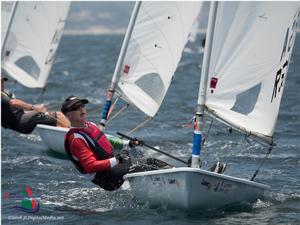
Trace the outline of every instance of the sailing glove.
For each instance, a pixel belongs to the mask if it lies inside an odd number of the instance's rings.
[[[130,165],[131,160],[129,155],[129,151],[127,150],[123,150],[115,156],[116,158],[119,162],[120,163],[129,163]]]
[[[137,146],[142,146],[143,145],[143,141],[139,140],[135,138],[134,140],[130,140],[129,143],[129,147],[132,148],[136,147]]]
[[[115,177],[122,177],[127,173],[129,172],[129,169],[131,165],[131,158],[130,158],[128,150],[122,150],[120,153],[115,156],[115,157],[118,161],[119,162],[116,166],[111,169],[111,171]]]

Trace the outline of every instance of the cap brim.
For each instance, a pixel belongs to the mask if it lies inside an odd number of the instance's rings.
[[[81,99],[76,101],[75,101],[66,108],[66,111],[72,111],[72,109],[77,108],[75,107],[79,106],[83,104],[87,104],[89,101],[86,99]]]
[[[82,99],[80,100],[82,104],[86,104],[90,102],[86,99]]]

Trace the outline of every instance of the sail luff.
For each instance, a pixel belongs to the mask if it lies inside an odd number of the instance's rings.
[[[115,88],[116,83],[119,81],[121,75],[120,73],[125,56],[128,46],[132,33],[139,11],[140,7],[142,3],[141,1],[137,1],[135,4],[131,18],[129,22],[128,28],[125,35],[124,41],[122,45],[118,60],[116,65],[112,80],[111,85],[111,89],[114,90]]]
[[[124,39],[118,59],[114,72],[110,88],[107,92],[106,101],[102,111],[100,122],[101,129],[104,130],[106,126],[109,110],[110,112],[111,105],[115,90],[115,87],[119,80],[121,75],[121,70],[122,66],[131,37],[136,20],[137,17],[142,3],[141,1],[137,1],[135,4],[129,23]]]
[[[205,99],[207,86],[207,81],[209,72],[210,56],[211,58],[212,43],[214,34],[214,30],[216,17],[218,2],[213,1],[212,3],[211,1],[211,8],[209,18],[208,27],[206,37],[206,42],[203,59],[201,75],[199,89],[198,97],[198,101],[197,104],[200,105],[202,114],[203,114],[204,108]]]
[[[13,3],[13,7],[12,11],[10,15],[9,22],[7,28],[5,32],[5,34],[2,45],[1,55],[1,59],[2,59],[4,55],[4,51],[7,40],[8,34],[10,30],[12,24],[13,18],[15,14],[18,3],[18,1],[17,1]]]

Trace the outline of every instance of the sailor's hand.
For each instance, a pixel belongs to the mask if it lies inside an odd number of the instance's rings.
[[[32,110],[33,110],[37,112],[46,112],[47,110],[45,106],[43,105],[45,104],[41,104],[37,105],[32,105]]]
[[[111,171],[112,175],[112,176],[122,178],[125,174],[129,172],[131,164],[131,160],[128,154],[128,151],[124,150],[119,153],[120,154],[115,155],[116,160],[117,158],[118,164],[116,166],[112,167],[110,171]]]
[[[143,145],[143,142],[139,140],[135,139],[136,140],[130,140],[129,143],[129,147],[134,148],[134,147]]]
[[[131,161],[128,150],[123,150],[115,156],[119,163],[130,163]]]

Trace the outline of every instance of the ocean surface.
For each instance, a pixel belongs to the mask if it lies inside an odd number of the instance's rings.
[[[147,224],[168,224],[177,225],[200,224],[261,224],[300,224],[300,96],[299,92],[300,82],[300,35],[298,34],[293,53],[274,137],[277,144],[255,180],[272,186],[264,199],[251,204],[209,211],[194,211],[190,212],[172,209],[161,206],[152,206],[146,203],[142,203],[135,199],[127,185],[114,192],[106,192],[87,181],[79,175],[72,164],[63,156],[55,154],[44,145],[36,131],[29,135],[23,135],[10,130],[1,129],[2,146],[2,199],[2,224],[128,224],[132,225]],[[50,110],[59,110],[63,100],[70,95],[76,95],[88,98],[91,103],[87,105],[90,121],[99,122],[99,116],[105,100],[105,90],[109,86],[123,38],[122,34],[92,36],[63,36],[51,74],[44,93],[39,90],[28,89],[10,81],[7,86],[18,97],[30,102],[46,104]],[[148,143],[178,157],[188,159],[191,153],[193,129],[183,126],[191,121],[194,114],[198,89],[202,57],[201,49],[197,48],[195,44],[190,44],[185,50],[171,86],[157,117],[133,135],[144,139]],[[203,167],[208,168],[217,160],[228,163],[227,174],[250,179],[268,149],[254,142],[248,143],[243,135],[233,132],[231,135],[225,126],[216,123],[210,130],[206,149],[202,151]],[[130,108],[125,114],[108,125],[108,132],[114,134],[118,131],[125,132],[142,121],[145,116]],[[39,201],[39,211],[33,214],[20,211],[13,207],[20,204],[21,199],[17,200],[12,197],[23,196],[25,185],[29,187],[33,197]],[[147,156],[151,155],[165,160],[169,159],[145,148],[139,149]]]

